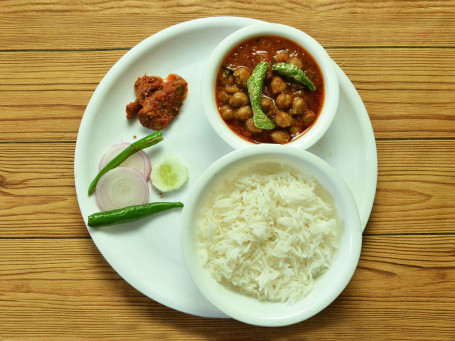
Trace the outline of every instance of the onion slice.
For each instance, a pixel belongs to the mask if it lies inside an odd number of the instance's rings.
[[[121,164],[120,167],[127,167],[134,168],[144,176],[145,180],[148,180],[150,175],[151,169],[151,163],[150,158],[147,153],[141,150],[132,155]],[[100,171],[114,158],[132,144],[129,143],[119,143],[111,146],[106,152],[103,156],[100,162],[99,167]]]
[[[125,167],[117,167],[103,175],[97,185],[95,193],[97,203],[101,211],[108,211],[134,205],[141,205],[147,203],[149,198],[149,189],[148,184],[143,175],[133,168]]]

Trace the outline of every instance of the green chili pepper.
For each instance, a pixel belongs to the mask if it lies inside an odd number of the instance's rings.
[[[88,226],[93,227],[97,227],[120,224],[135,221],[160,212],[174,208],[183,207],[183,203],[179,202],[155,202],[142,205],[136,205],[114,210],[96,213],[93,214],[88,217]]]
[[[95,191],[97,183],[102,176],[108,171],[117,167],[122,163],[129,157],[139,151],[148,147],[155,145],[163,140],[162,134],[161,130],[154,133],[145,137],[144,138],[133,143],[124,150],[108,163],[98,174],[94,179],[90,185],[88,191],[89,196]]]
[[[277,63],[272,66],[272,70],[283,76],[291,78],[296,81],[305,85],[312,91],[316,90],[316,87],[300,68],[293,64],[287,63]]]
[[[247,83],[248,92],[253,113],[254,125],[258,128],[265,129],[269,130],[275,128],[275,124],[268,118],[262,110],[261,105],[262,90],[264,81],[268,68],[269,63],[261,61],[257,64],[250,77],[248,78]]]

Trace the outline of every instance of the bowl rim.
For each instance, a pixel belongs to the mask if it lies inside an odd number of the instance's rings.
[[[346,183],[336,171],[327,163],[313,154],[290,147],[278,145],[263,145],[235,150],[225,155],[219,159],[206,170],[194,187],[192,195],[185,204],[182,215],[181,246],[184,262],[194,282],[204,297],[217,308],[227,315],[235,319],[249,324],[261,326],[284,326],[300,322],[314,316],[333,302],[349,283],[356,269],[360,256],[362,241],[362,231],[359,213],[353,196]],[[218,174],[228,167],[246,160],[252,156],[268,156],[275,156],[278,160],[284,156],[306,164],[318,170],[334,186],[344,202],[343,207],[348,209],[343,214],[350,226],[345,226],[341,238],[347,238],[343,245],[347,245],[348,250],[343,250],[343,256],[347,256],[342,263],[343,274],[330,289],[322,299],[304,310],[278,317],[262,316],[256,312],[248,312],[244,306],[243,309],[235,308],[226,303],[218,288],[223,287],[214,280],[202,266],[197,250],[197,244],[196,228],[194,222],[197,216],[196,210],[206,189],[214,180]],[[331,264],[340,258],[336,255]],[[320,182],[321,177],[313,174]],[[250,298],[238,294],[246,300]],[[298,302],[305,301],[307,296]]]
[[[219,112],[216,104],[215,91],[216,75],[225,56],[236,46],[246,40],[259,36],[281,36],[294,42],[308,51],[320,68],[324,81],[324,103],[316,123],[304,134],[286,144],[290,146],[297,146],[304,149],[310,148],[324,135],[334,119],[337,110],[339,97],[339,83],[333,62],[323,47],[313,38],[304,32],[293,27],[281,24],[271,23],[258,23],[243,28],[236,31],[221,41],[210,55],[203,70],[200,89],[204,111],[211,126],[226,143],[235,149],[253,146],[258,144],[246,140],[236,134],[226,125]]]

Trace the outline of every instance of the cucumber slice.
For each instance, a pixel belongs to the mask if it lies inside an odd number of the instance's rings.
[[[150,177],[152,185],[162,192],[168,192],[173,191],[179,189],[182,185],[188,181],[189,177],[187,168],[175,157],[166,157],[165,159],[153,165]]]

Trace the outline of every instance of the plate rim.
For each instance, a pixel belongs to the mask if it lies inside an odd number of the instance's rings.
[[[334,62],[339,82],[340,82],[340,89],[350,88],[352,91],[346,91],[348,99],[352,101],[354,106],[357,108],[356,111],[361,113],[357,115],[360,124],[362,128],[362,132],[370,138],[363,139],[366,143],[367,158],[371,161],[367,163],[368,173],[371,179],[368,183],[369,187],[367,191],[369,204],[368,205],[368,209],[364,212],[359,212],[361,220],[362,229],[362,233],[364,232],[369,220],[373,207],[377,188],[378,168],[377,150],[376,141],[373,128],[366,108],[360,96],[360,95],[351,81],[338,64]]]

